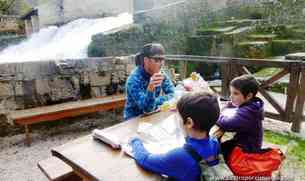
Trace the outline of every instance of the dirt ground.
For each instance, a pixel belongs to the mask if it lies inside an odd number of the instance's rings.
[[[112,113],[99,113],[95,114],[74,118],[53,123],[45,123],[33,126],[33,132],[32,136],[33,140],[31,147],[24,146],[24,134],[17,134],[13,136],[1,137],[0,140],[0,181],[47,181],[46,177],[42,173],[37,166],[38,162],[51,156],[51,148],[58,146],[82,136],[89,134],[95,128],[104,128],[119,122],[118,120],[123,120],[120,113],[115,119]],[[305,181],[305,170],[304,165],[300,165],[296,164],[295,158],[288,156],[287,163],[285,163],[283,174],[284,175],[283,180],[294,180]],[[281,124],[270,120],[264,121],[264,127],[279,132],[284,132],[289,129],[289,125],[285,123]]]
[[[24,134],[19,134],[12,136],[0,137],[0,181],[47,181],[47,179],[37,166],[38,162],[51,156],[51,148],[58,146],[82,136],[90,134],[93,129],[98,128],[104,128],[119,122],[118,120],[122,120],[121,115],[114,118],[112,113],[99,113],[90,115],[61,121],[54,123],[46,123],[38,125],[34,125],[32,129],[32,145],[29,147],[25,146],[24,141]]]

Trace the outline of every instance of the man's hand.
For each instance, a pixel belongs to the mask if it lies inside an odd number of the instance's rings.
[[[150,79],[149,85],[148,86],[148,90],[152,92],[154,91],[156,87],[161,86],[162,83],[164,79],[164,76],[160,73],[156,73],[152,75]]]
[[[223,136],[225,132],[224,133],[224,129],[223,131],[219,126],[215,125],[211,128],[211,129],[209,133],[209,135],[218,139]]]

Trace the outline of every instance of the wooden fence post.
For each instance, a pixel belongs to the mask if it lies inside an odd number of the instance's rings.
[[[287,92],[287,97],[285,111],[285,116],[284,118],[286,122],[292,122],[292,121],[294,118],[294,111],[297,94],[299,86],[299,80],[301,68],[300,69],[300,64],[295,63],[291,63],[289,68],[290,74],[289,82]]]
[[[300,85],[298,89],[298,94],[296,106],[295,112],[295,116],[292,125],[291,130],[295,132],[300,132],[301,126],[301,124],[303,120],[304,111],[305,93],[305,70],[304,67],[301,73],[300,84]]]
[[[231,79],[231,64],[229,63],[224,63],[220,65],[221,71],[222,82],[221,87],[222,85],[221,91],[221,95],[225,98],[229,98],[230,95],[229,86]]]
[[[180,71],[179,69],[180,77],[181,81],[182,80],[186,78],[187,77],[186,73],[187,75],[187,61],[179,61],[179,67]]]

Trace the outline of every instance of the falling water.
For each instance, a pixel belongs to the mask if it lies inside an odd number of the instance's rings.
[[[0,63],[7,62],[39,61],[44,60],[56,59],[79,58],[83,58],[87,57],[87,50],[88,46],[91,41],[91,36],[95,34],[108,31],[126,25],[133,23],[132,15],[125,13],[119,15],[116,17],[109,17],[97,19],[79,19],[71,22],[61,27],[51,26],[41,29],[38,33],[34,33],[31,37],[17,45],[11,46],[3,50],[0,54]]]

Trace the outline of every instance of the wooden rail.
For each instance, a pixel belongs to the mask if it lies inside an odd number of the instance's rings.
[[[229,97],[229,82],[235,77],[244,74],[254,75],[251,71],[249,71],[248,67],[274,67],[281,69],[277,72],[267,80],[261,81],[256,78],[256,80],[259,85],[259,95],[272,106],[270,109],[266,111],[266,116],[271,118],[280,120],[286,122],[292,122],[292,131],[299,132],[301,123],[304,118],[305,87],[305,61],[297,60],[288,60],[254,59],[241,58],[221,57],[204,56],[182,55],[167,55],[166,58],[169,62],[179,62],[180,71],[179,72],[182,78],[186,78],[187,62],[197,62],[219,64],[220,66],[222,81],[221,87],[222,87],[220,94],[225,97]],[[283,95],[278,94],[276,96],[266,89],[285,75],[289,75],[289,82],[286,95],[282,94]],[[268,111],[270,110],[276,110],[274,111]]]

